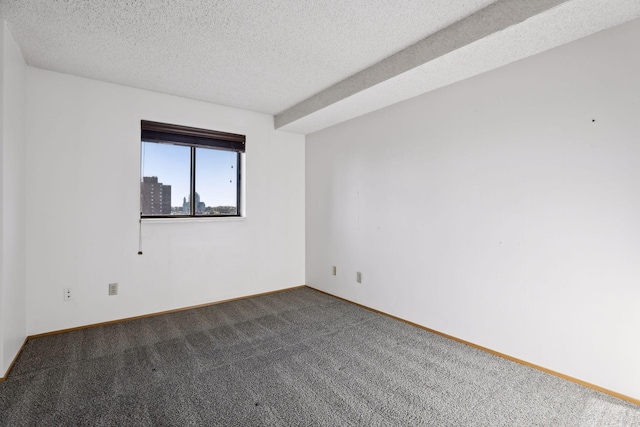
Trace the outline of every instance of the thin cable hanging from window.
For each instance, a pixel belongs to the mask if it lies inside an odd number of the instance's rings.
[[[140,200],[140,204],[139,208],[140,212],[139,223],[139,239],[138,255],[143,255],[142,248],[142,217],[141,219],[142,213],[142,199],[143,195],[141,190]],[[145,146],[145,142],[142,142],[141,147],[141,177],[140,186],[142,186],[142,177],[145,177],[144,170]]]

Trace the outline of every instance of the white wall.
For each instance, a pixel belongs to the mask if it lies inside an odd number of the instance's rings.
[[[304,136],[272,130],[274,117],[36,69],[27,68],[27,111],[27,265],[28,333],[33,334],[221,300],[301,285],[304,281]],[[140,119],[246,134],[246,220],[148,221],[142,224],[143,255],[138,256],[139,183],[140,179]],[[119,282],[119,295],[108,297],[109,282]],[[63,290],[72,287],[74,301],[63,302]]]
[[[640,398],[640,163],[640,21],[635,21],[308,136],[306,144],[306,284],[422,325],[635,398]],[[355,283],[356,271],[363,272],[363,284]],[[331,276],[331,265],[338,266],[338,276]]]
[[[8,29],[6,22],[0,20],[2,35],[0,41],[2,48],[0,69],[1,77],[1,95],[0,132],[2,139],[0,146],[0,173],[1,177],[0,218],[1,227],[0,286],[0,376],[4,376],[21,347],[26,337],[25,247],[26,235],[25,203],[26,177],[25,142],[25,104],[26,64],[18,47]]]

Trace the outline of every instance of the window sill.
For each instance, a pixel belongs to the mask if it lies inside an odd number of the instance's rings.
[[[155,223],[198,223],[221,222],[227,222],[246,221],[246,216],[234,217],[208,217],[203,217],[174,218],[141,218],[141,222],[146,224]]]

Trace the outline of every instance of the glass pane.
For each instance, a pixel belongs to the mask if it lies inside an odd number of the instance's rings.
[[[237,215],[237,186],[238,156],[236,152],[202,148],[196,148],[196,215]]]
[[[142,141],[141,170],[141,203],[142,215],[190,215],[189,201],[190,183],[190,168],[191,160],[190,147]]]

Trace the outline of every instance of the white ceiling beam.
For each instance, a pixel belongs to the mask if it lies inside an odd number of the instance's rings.
[[[567,1],[567,0],[501,0],[439,31],[334,85],[275,115],[275,125],[277,129],[293,123],[322,109],[431,61],[528,19]]]

